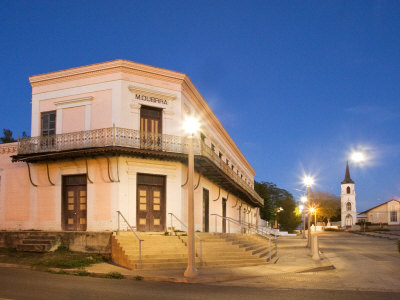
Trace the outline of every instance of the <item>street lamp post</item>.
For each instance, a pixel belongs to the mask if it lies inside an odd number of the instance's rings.
[[[310,206],[311,202],[311,197],[310,188],[313,183],[314,183],[314,179],[312,177],[308,176],[306,176],[303,181],[307,188],[307,194],[308,206]],[[308,235],[307,248],[310,248],[311,246],[311,235],[310,226],[311,221],[310,208],[308,211]]]
[[[314,213],[315,211],[315,230],[316,232],[317,220],[317,209],[316,207]]]
[[[303,196],[302,198],[301,196],[301,201],[303,204],[302,214],[303,224],[302,223],[303,227],[302,237],[303,239],[307,238],[305,236],[305,227],[306,229],[305,222],[305,216],[304,205],[306,201],[307,203],[307,197]]]
[[[193,184],[194,172],[194,163],[193,142],[194,136],[200,126],[198,122],[195,118],[191,117],[185,120],[184,126],[184,130],[189,133],[188,140],[188,184],[187,182],[188,190],[188,240],[188,264],[184,274],[185,277],[196,277],[198,272],[195,263],[195,252],[194,219],[194,188]]]

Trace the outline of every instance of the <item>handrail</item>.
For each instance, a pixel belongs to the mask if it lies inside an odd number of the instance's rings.
[[[170,219],[170,225],[171,235],[173,231],[173,217],[183,226],[187,229],[189,227],[179,219],[176,215],[172,213],[167,213],[171,216]],[[199,254],[200,264],[202,264],[202,242],[203,242],[201,238],[195,232],[194,235],[199,241],[200,243],[200,250]]]
[[[120,211],[117,211],[118,215],[118,226],[117,235],[119,235],[120,227],[120,216],[122,217],[125,222],[128,226],[129,228],[138,240],[139,242],[139,261],[140,269],[142,266],[142,251],[141,242],[145,241],[139,237],[139,236],[132,227]]]
[[[225,217],[218,214],[211,214],[211,216],[215,216],[215,232],[217,232],[217,217],[218,217],[224,220],[228,220],[228,233],[230,233],[230,222],[232,222],[238,225],[240,225],[241,229],[241,233],[243,225],[246,225],[249,229],[253,229],[257,235],[261,236],[263,238],[268,240],[268,247],[269,253],[268,260],[266,261],[270,261],[272,256],[272,252],[271,241],[273,242],[275,247],[276,252],[277,254],[277,236],[273,235],[271,235],[267,232],[264,231],[265,227],[259,226],[246,222],[237,220],[230,217]]]

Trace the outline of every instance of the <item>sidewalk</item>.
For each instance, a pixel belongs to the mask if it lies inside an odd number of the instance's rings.
[[[278,240],[278,259],[276,263],[259,266],[235,268],[200,268],[197,278],[186,278],[183,276],[184,270],[136,270],[132,271],[115,265],[104,263],[96,264],[86,268],[86,271],[92,273],[99,275],[104,275],[111,272],[117,272],[131,279],[158,281],[197,283],[202,283],[228,281],[250,278],[280,275],[288,273],[315,272],[334,268],[328,259],[321,255],[322,260],[316,261],[311,259],[310,249],[306,248],[307,240],[300,237],[280,237]]]

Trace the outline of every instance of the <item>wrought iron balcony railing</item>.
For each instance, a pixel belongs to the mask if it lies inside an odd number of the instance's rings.
[[[188,145],[185,137],[163,134],[144,133],[137,130],[114,127],[108,128],[60,134],[19,139],[17,155],[26,155],[82,149],[105,147],[114,146],[161,152],[165,152],[181,154],[186,154],[188,151]],[[263,204],[263,199],[236,173],[209,147],[202,141],[197,140],[193,143],[195,155],[201,155],[209,159],[220,169],[259,202]]]

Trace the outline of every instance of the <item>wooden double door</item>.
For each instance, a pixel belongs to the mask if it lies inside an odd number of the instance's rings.
[[[163,232],[166,228],[165,224],[166,218],[165,181],[165,176],[152,175],[146,174],[138,174],[137,197],[137,231],[150,231]]]
[[[86,231],[87,227],[87,194],[86,175],[73,175],[69,176],[63,176],[62,181],[62,218],[63,230],[68,231]]]

